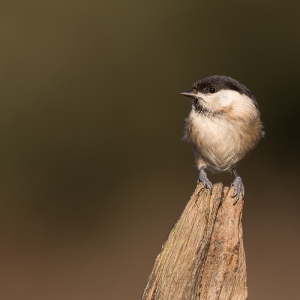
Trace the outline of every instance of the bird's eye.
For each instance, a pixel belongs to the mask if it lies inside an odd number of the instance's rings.
[[[209,90],[210,93],[215,93],[216,91],[217,90],[213,87],[209,88]]]

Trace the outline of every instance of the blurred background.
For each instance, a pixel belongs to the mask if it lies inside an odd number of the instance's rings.
[[[74,0],[30,1],[11,0],[1,4],[0,95],[0,191],[0,298],[5,300],[118,299],[139,299],[161,246],[196,186],[198,172],[195,167],[191,146],[182,141],[184,121],[190,110],[190,100],[179,95],[200,78],[215,74],[231,76],[243,83],[256,95],[267,135],[252,155],[238,170],[247,188],[243,219],[248,275],[249,299],[297,299],[299,294],[300,243],[299,192],[299,102],[300,1],[192,1],[114,1]],[[234,178],[228,174],[210,176],[211,181],[230,184]]]

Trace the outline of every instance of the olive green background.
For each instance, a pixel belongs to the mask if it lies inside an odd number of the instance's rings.
[[[162,244],[194,189],[198,173],[194,165],[191,146],[182,141],[184,120],[190,109],[190,100],[179,95],[200,78],[215,74],[232,76],[250,88],[258,100],[267,135],[252,155],[238,170],[245,184],[246,195],[243,219],[248,275],[249,299],[297,299],[299,295],[300,240],[299,229],[299,133],[300,1],[294,1],[122,1],[65,0],[39,1],[13,1],[2,1],[0,13],[1,46],[0,51],[0,177],[0,298],[7,300],[27,300],[138,299]],[[233,178],[230,174],[210,175],[211,181],[230,184]]]

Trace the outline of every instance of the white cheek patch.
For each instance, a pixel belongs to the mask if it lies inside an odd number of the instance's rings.
[[[212,111],[217,111],[221,109],[231,108],[233,114],[237,116],[242,114],[243,115],[256,115],[257,110],[256,110],[254,102],[247,96],[243,95],[236,91],[230,90],[222,90],[218,92],[210,94],[197,93],[197,97],[201,99],[206,108]]]
[[[241,98],[241,94],[238,93],[238,92],[230,90],[222,90],[212,95],[214,96],[216,102],[222,107],[225,107],[229,106],[237,101]]]
[[[220,92],[209,94],[197,93],[197,97],[203,99],[206,103],[211,105],[213,106],[217,105],[219,107],[225,107],[230,105],[235,101],[234,98],[238,98],[240,95],[240,94],[234,91],[224,90],[218,91]]]

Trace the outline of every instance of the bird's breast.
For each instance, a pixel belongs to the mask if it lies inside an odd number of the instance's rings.
[[[222,117],[214,117],[198,114],[192,111],[186,122],[186,139],[192,143],[196,152],[197,156],[205,162],[209,168],[218,171],[226,171],[236,166],[256,145],[259,140],[260,130],[259,126],[251,126],[241,120],[239,121],[231,122]]]

